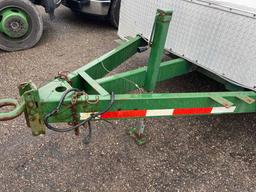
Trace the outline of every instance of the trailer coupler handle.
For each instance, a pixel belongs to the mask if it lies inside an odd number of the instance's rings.
[[[0,102],[0,109],[10,106],[14,107],[14,109],[8,112],[0,112],[0,121],[6,121],[11,120],[21,115],[24,111],[25,107],[25,103],[22,97],[20,101],[19,101],[15,99],[1,99]]]

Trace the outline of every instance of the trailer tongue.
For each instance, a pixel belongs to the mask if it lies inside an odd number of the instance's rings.
[[[0,113],[0,120],[10,120],[24,113],[28,125],[32,130],[33,135],[37,136],[45,133],[45,128],[60,132],[74,131],[78,133],[78,128],[88,125],[89,131],[87,142],[91,135],[91,122],[94,121],[118,119],[135,118],[141,119],[141,126],[136,129],[131,129],[130,134],[134,136],[139,144],[144,144],[143,133],[145,128],[143,122],[144,118],[173,117],[191,115],[213,115],[243,113],[256,113],[256,93],[222,80],[226,87],[236,87],[237,91],[194,93],[153,93],[157,83],[166,80],[189,73],[194,70],[204,70],[182,58],[178,58],[163,62],[162,57],[164,53],[164,48],[172,15],[172,11],[157,10],[153,32],[152,42],[147,43],[143,37],[139,36],[129,39],[113,50],[71,73],[67,74],[62,72],[51,82],[40,88],[36,88],[34,84],[30,83],[21,84],[19,88],[20,98],[18,101],[10,99],[0,100],[0,107],[11,105],[16,107],[10,112]],[[104,76],[135,54],[150,47],[151,51],[147,66],[111,76],[105,77]],[[58,128],[53,125],[56,123],[68,123],[67,127]],[[140,89],[140,94],[129,94],[130,91]],[[208,74],[214,76],[214,74]]]

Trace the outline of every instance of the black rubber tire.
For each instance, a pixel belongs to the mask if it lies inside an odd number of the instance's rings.
[[[120,11],[121,1],[122,0],[112,0],[110,9],[109,11],[108,18],[112,26],[115,26],[113,27],[118,28],[119,24]]]
[[[30,28],[28,32],[25,37],[18,39],[12,39],[8,38],[2,33],[0,33],[0,49],[4,50],[5,51],[17,51],[32,48],[40,39],[42,35],[43,31],[43,23],[42,18],[39,12],[35,6],[36,5],[32,4],[29,0],[1,0],[0,3],[0,11],[4,9],[4,8],[13,7],[21,9],[28,15]]]

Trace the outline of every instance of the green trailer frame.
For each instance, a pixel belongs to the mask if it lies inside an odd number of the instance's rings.
[[[108,53],[73,72],[68,74],[61,72],[53,81],[38,89],[31,83],[26,83],[19,86],[20,97],[19,101],[8,99],[0,100],[0,107],[11,105],[16,106],[12,112],[0,113],[0,120],[9,120],[18,116],[24,112],[28,126],[31,127],[33,135],[45,134],[45,127],[57,131],[62,132],[74,130],[78,133],[78,128],[86,123],[90,124],[91,120],[117,119],[136,118],[143,119],[147,118],[170,117],[192,115],[214,115],[240,113],[256,113],[256,93],[229,83],[209,72],[196,66],[182,58],[173,59],[168,61],[162,62],[162,58],[164,54],[164,47],[172,15],[171,11],[158,10],[152,34],[152,42],[147,43],[143,37],[138,36],[120,44],[118,47]],[[153,93],[157,83],[166,80],[189,73],[195,69],[218,81],[224,84],[229,91],[224,92],[188,93]],[[111,71],[135,54],[148,47],[152,47],[147,66],[126,72],[104,77]],[[54,127],[49,123],[67,123],[70,127],[63,129],[59,129]],[[129,94],[128,92],[139,89],[141,93]],[[139,133],[143,132],[144,127],[139,127]]]

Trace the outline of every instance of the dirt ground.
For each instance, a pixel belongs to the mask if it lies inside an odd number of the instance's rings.
[[[178,191],[218,191],[230,191],[235,192],[256,191],[256,115],[232,115],[176,118],[172,119],[155,119],[146,121],[147,128],[146,132],[150,142],[143,146],[137,146],[131,138],[127,136],[126,130],[134,126],[135,122],[130,120],[114,122],[114,127],[104,123],[99,123],[94,126],[92,142],[88,145],[84,145],[82,141],[84,134],[78,137],[71,133],[62,134],[48,131],[46,135],[41,137],[33,137],[26,125],[23,116],[12,121],[0,123],[0,191],[27,191],[65,191],[69,192],[84,191],[139,191]],[[17,84],[31,80],[39,86],[53,78],[59,71],[64,70],[72,71],[116,47],[115,39],[117,39],[116,31],[104,21],[85,18],[78,19],[67,8],[61,8],[57,12],[55,21],[51,22],[45,14],[44,21],[45,26],[43,38],[35,48],[21,52],[11,53],[0,52],[0,98],[11,97],[18,97]],[[202,91],[220,91],[224,87],[197,73],[192,74],[159,84],[158,92]],[[147,61],[147,52],[130,60],[114,72],[120,72],[140,65],[144,65]]]

